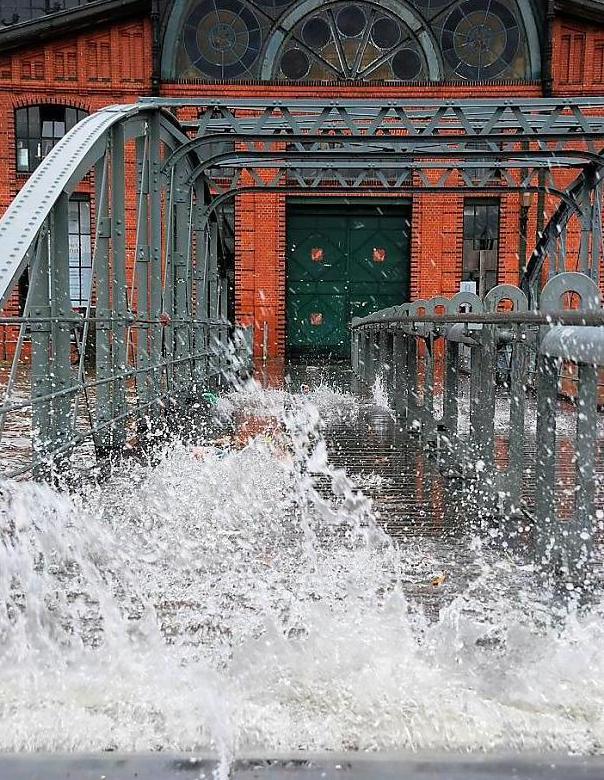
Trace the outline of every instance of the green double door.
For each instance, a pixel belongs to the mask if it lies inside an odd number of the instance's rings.
[[[296,205],[288,208],[287,227],[287,329],[289,354],[316,353],[328,354],[335,358],[348,357],[350,348],[350,335],[348,327],[352,317],[365,315],[385,307],[396,305],[408,300],[410,271],[410,207],[402,205],[377,205],[362,209],[340,205],[323,204],[310,206]]]

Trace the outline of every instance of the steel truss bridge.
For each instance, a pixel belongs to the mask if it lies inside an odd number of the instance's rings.
[[[538,449],[550,453],[540,461],[537,518],[544,528],[543,544],[548,545],[556,520],[553,502],[555,475],[555,416],[559,365],[578,365],[580,414],[577,431],[581,456],[577,466],[577,527],[583,532],[593,520],[597,367],[604,363],[603,319],[599,291],[602,256],[602,174],[604,170],[604,99],[551,99],[451,101],[181,100],[147,98],[134,105],[113,106],[86,117],[52,149],[0,219],[0,301],[5,305],[27,266],[31,279],[22,317],[3,317],[2,324],[18,328],[17,349],[0,412],[0,426],[5,429],[13,415],[32,412],[31,456],[6,476],[26,474],[48,477],[83,443],[92,443],[98,458],[123,449],[130,430],[153,431],[169,413],[249,362],[249,334],[233,329],[227,321],[228,288],[222,262],[226,241],[217,214],[225,202],[244,192],[367,194],[433,192],[533,193],[558,199],[558,206],[531,253],[519,288],[497,288],[483,301],[471,296],[416,302],[352,323],[353,367],[369,381],[379,365],[386,370],[399,414],[431,440],[446,439],[455,452],[469,447],[493,477],[493,410],[498,344],[511,347],[510,464],[507,473],[496,475],[489,501],[502,496],[508,510],[520,504],[517,454],[522,446],[529,355],[537,355]],[[73,311],[70,300],[68,198],[85,179],[94,189],[95,224],[89,304],[84,314]],[[460,344],[471,350],[471,427],[468,437],[458,432],[458,389]],[[25,398],[14,393],[20,358],[25,343],[31,342],[31,389]],[[444,344],[445,382],[443,413],[436,414],[433,401],[438,344]],[[570,257],[566,234],[574,221],[581,235],[576,256]],[[566,313],[565,293],[575,293],[581,308]],[[85,353],[94,342],[94,367],[89,367]],[[549,283],[539,290],[543,268],[548,267]],[[134,267],[133,278],[127,277],[127,256]],[[497,311],[501,300],[508,300],[508,311]]]

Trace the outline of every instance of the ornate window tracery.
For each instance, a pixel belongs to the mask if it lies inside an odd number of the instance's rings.
[[[408,82],[430,80],[466,80],[477,81],[530,79],[537,75],[539,60],[538,31],[529,0],[349,0],[190,0],[180,15],[174,14],[164,44],[164,76],[215,81],[242,80],[353,82]]]

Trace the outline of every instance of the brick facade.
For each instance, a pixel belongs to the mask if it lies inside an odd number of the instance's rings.
[[[17,107],[42,103],[57,103],[92,111],[113,103],[135,102],[139,96],[152,93],[152,27],[147,17],[118,22],[0,56],[0,212],[6,208],[27,177],[16,172],[14,112]],[[286,348],[285,281],[286,198],[282,194],[241,194],[236,200],[235,216],[236,234],[236,315],[239,322],[256,325],[256,353],[262,351],[263,327],[267,322],[269,356],[283,356]],[[412,201],[411,248],[411,294],[414,299],[440,294],[452,295],[459,289],[462,267],[463,194],[415,194]],[[465,85],[437,84],[426,86],[313,86],[171,83],[160,85],[161,94],[169,97],[208,96],[293,98],[305,95],[335,99],[375,97],[377,89],[382,98],[446,99],[479,97],[542,96],[543,90],[541,83]],[[604,88],[604,27],[561,17],[553,20],[551,84],[555,95],[600,95]],[[539,199],[511,193],[501,197],[499,282],[517,283],[521,267],[534,244],[538,230],[557,205],[554,198]],[[9,357],[14,346],[15,328],[5,328],[0,344],[0,360]],[[136,206],[131,197],[127,205],[130,226],[128,252],[133,265],[133,228]],[[569,236],[569,257],[578,240],[576,228]],[[16,315],[18,302],[15,295],[5,311]],[[82,192],[90,191],[90,182],[83,183]]]

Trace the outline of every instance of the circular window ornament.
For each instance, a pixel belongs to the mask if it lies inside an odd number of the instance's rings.
[[[486,80],[495,78],[511,65],[518,50],[520,33],[519,24],[511,11],[498,0],[465,0],[450,13],[445,22],[441,37],[441,43],[444,57],[457,76],[472,80]]]
[[[306,77],[310,69],[310,60],[306,53],[300,49],[296,48],[291,48],[285,52],[281,60],[281,69],[285,77],[291,80],[300,80]]]
[[[398,44],[401,38],[401,31],[400,27],[396,21],[390,18],[383,17],[374,22],[371,31],[371,40],[379,49],[386,50],[392,48]]]
[[[308,78],[329,82],[413,81],[426,76],[429,71],[428,62],[416,35],[389,9],[358,2],[349,3],[340,1],[327,8],[317,8],[300,19],[280,45],[272,72],[272,78],[299,81]]]
[[[327,22],[323,19],[319,17],[313,17],[306,22],[302,29],[302,36],[304,43],[313,48],[322,49],[331,39],[331,31]]]
[[[403,48],[394,55],[391,65],[394,75],[399,79],[403,81],[411,81],[417,78],[421,70],[422,63],[416,51],[408,48]]]
[[[259,55],[262,43],[262,37],[259,23],[253,12],[239,0],[223,0],[219,7],[210,0],[204,0],[194,8],[186,20],[183,33],[184,46],[192,64],[196,68],[204,75],[214,79],[225,79],[236,78],[244,74],[253,66]]]
[[[338,30],[344,37],[357,37],[362,33],[366,26],[367,20],[364,12],[359,5],[347,5],[338,12],[336,18],[336,22]]]

